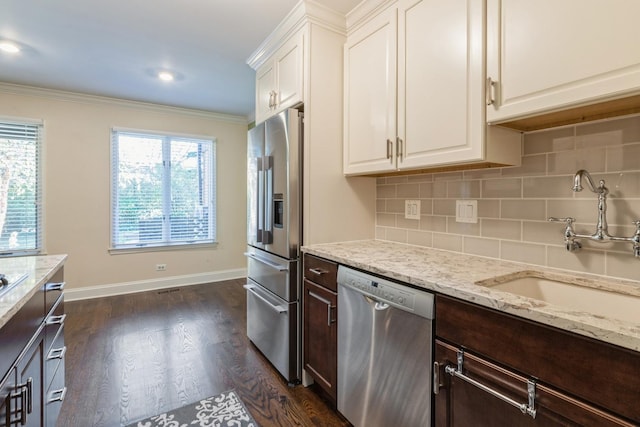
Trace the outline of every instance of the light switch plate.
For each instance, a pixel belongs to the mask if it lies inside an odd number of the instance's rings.
[[[456,222],[467,223],[478,223],[477,210],[477,200],[456,200]]]
[[[420,200],[405,200],[405,219],[413,219],[420,220],[421,204]]]

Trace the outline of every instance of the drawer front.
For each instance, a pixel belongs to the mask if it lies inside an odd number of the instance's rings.
[[[54,340],[59,333],[64,327],[65,318],[66,318],[64,311],[64,301],[61,297],[58,302],[58,303],[45,319],[45,345],[44,347],[47,352],[51,349]]]
[[[64,338],[64,328],[60,328],[50,348],[46,350],[44,374],[45,380],[45,388],[50,385],[56,372],[61,364],[64,365],[66,349]]]
[[[323,286],[337,293],[337,269],[338,265],[336,263],[308,254],[304,254],[304,277],[309,280],[315,283]]]
[[[44,425],[47,427],[55,427],[58,416],[63,402],[66,396],[65,377],[65,363],[60,363],[53,377],[53,379],[46,392],[45,397],[45,421]]]
[[[63,293],[65,284],[63,280],[63,270],[61,267],[54,275],[44,286],[45,298],[45,313],[49,313]]]
[[[438,295],[436,299],[436,336],[452,344],[470,349],[481,355],[536,378],[559,389],[565,390],[581,398],[640,423],[640,407],[637,403],[637,398],[640,394],[640,377],[637,370],[640,365],[640,353],[592,339],[452,298]]]

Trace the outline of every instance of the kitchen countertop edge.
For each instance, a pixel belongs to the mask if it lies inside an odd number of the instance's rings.
[[[558,275],[571,276],[578,280],[604,283],[608,286],[624,286],[640,296],[640,283],[626,280],[603,278],[592,275],[447,251],[380,240],[353,241],[307,245],[302,247],[303,252],[432,291],[523,318],[635,351],[640,351],[640,325],[560,307],[475,284],[484,281],[488,282],[504,276],[513,277],[522,276],[532,272],[548,276]]]
[[[29,300],[65,263],[67,259],[67,254],[61,254],[59,255],[44,255],[4,258],[0,259],[0,271],[8,275],[15,273],[27,273],[29,276],[0,298],[0,328],[4,327],[9,321]]]

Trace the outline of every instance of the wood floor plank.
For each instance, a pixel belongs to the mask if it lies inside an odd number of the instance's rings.
[[[242,279],[222,282],[66,303],[67,319],[65,323],[67,397],[64,401],[58,423],[58,427],[121,426],[234,388],[261,427],[279,426],[340,427],[350,425],[310,389],[301,386],[289,387],[286,382],[246,337],[246,298]]]

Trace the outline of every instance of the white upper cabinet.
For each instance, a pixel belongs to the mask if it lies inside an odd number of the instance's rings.
[[[369,21],[349,36],[344,49],[345,74],[344,79],[344,109],[345,113],[344,128],[344,172],[348,174],[365,173],[375,171],[390,171],[396,169],[396,59],[397,12],[395,8],[389,8]]]
[[[345,50],[345,103],[344,174],[382,173],[399,170],[413,170],[481,163],[507,165],[519,164],[521,152],[519,133],[498,129],[499,138],[486,138],[494,132],[486,127],[485,104],[485,7],[483,1],[453,0],[399,0],[348,34]]]
[[[638,25],[640,14],[640,0],[538,0],[534,2],[521,0],[488,0],[488,76],[493,82],[492,103],[487,110],[488,122],[499,122],[627,96],[640,93],[640,31]]]
[[[256,124],[261,122],[285,109],[302,102],[303,98],[303,50],[304,32],[300,31],[285,42],[256,72]]]

